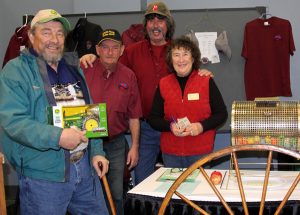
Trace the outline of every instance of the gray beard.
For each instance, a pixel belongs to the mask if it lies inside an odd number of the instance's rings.
[[[51,56],[53,57],[46,56],[42,54],[42,58],[49,64],[57,64],[62,58],[62,54],[61,54],[57,56]]]

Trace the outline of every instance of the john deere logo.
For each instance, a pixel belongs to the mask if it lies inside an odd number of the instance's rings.
[[[57,114],[60,112],[59,109],[56,109],[55,112]]]
[[[54,15],[57,15],[57,11],[53,10],[51,10],[50,13]]]

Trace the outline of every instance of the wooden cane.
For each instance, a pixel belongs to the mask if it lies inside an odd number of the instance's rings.
[[[110,206],[112,215],[117,215],[115,206],[111,193],[110,188],[106,177],[105,175],[101,178],[103,183],[105,192]]]

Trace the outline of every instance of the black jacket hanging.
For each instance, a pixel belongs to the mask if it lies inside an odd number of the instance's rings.
[[[99,36],[102,31],[102,29],[100,25],[95,24],[88,21],[87,18],[80,18],[75,26],[75,28],[70,32],[69,33],[66,38],[65,47],[67,52],[77,52],[79,58],[85,54],[87,54],[92,53],[96,55],[96,51],[95,46],[97,44]]]

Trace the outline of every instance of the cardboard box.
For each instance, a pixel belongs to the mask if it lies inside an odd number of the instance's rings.
[[[97,104],[93,104],[78,106],[57,106],[49,107],[48,112],[48,117],[49,123],[55,126],[65,128],[75,127],[81,130],[86,131],[86,137],[90,138],[103,137],[108,136],[107,118],[106,107],[106,103],[101,103]]]

